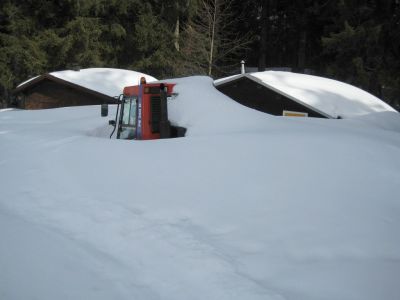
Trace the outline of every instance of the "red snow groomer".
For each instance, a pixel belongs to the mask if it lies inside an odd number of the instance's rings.
[[[146,83],[145,78],[142,77],[139,85],[125,87],[122,94],[118,97],[117,109],[115,119],[108,121],[110,125],[114,126],[114,129],[110,136],[111,139],[116,130],[116,139],[130,139],[143,140],[178,137],[184,137],[186,129],[182,127],[172,126],[168,119],[168,113],[167,102],[175,95],[173,91],[175,84],[171,83]],[[108,104],[102,104],[102,116],[108,116]]]

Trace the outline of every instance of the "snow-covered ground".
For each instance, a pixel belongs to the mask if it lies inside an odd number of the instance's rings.
[[[31,111],[0,110],[0,299],[273,299],[314,300],[379,299],[396,300],[400,298],[400,196],[400,117],[396,112],[376,113],[344,120],[273,117],[241,106],[215,90],[211,79],[202,76],[173,80],[180,95],[169,103],[171,122],[188,128],[187,137],[178,139],[145,141],[109,140],[109,130],[98,106]]]

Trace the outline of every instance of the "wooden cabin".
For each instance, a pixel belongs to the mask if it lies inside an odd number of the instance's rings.
[[[111,104],[116,103],[116,99],[107,95],[98,92],[48,74],[44,74],[28,81],[20,85],[14,90],[15,100],[15,104],[18,108],[25,109],[43,109],[72,106],[95,105],[106,103]]]
[[[282,71],[263,71],[265,72],[244,73],[216,80],[214,82],[215,87],[221,92],[240,103],[251,108],[270,114],[278,116],[303,116],[334,119],[350,118],[378,112],[396,112],[393,108],[380,99],[359,88],[343,82],[319,76]]]
[[[291,96],[259,80],[250,74],[242,74],[218,80],[215,81],[214,85],[219,91],[245,106],[270,114],[279,116],[286,115],[294,115],[323,118],[331,118],[331,116],[326,113]]]

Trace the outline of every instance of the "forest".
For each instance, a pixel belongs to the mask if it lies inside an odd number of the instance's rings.
[[[307,1],[291,0],[144,0],[29,0],[23,1],[1,0],[0,8],[0,106],[7,106],[12,100],[12,92],[18,84],[36,75],[59,70],[94,67],[110,67],[141,71],[161,79],[195,75],[206,75],[216,78],[238,73],[240,69],[240,61],[244,60],[247,66],[259,71],[274,68],[289,68],[295,72],[308,73],[341,80],[365,89],[398,109],[400,98],[400,0],[325,0]]]

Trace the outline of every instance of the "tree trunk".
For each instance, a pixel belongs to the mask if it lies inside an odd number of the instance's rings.
[[[307,23],[306,9],[304,1],[297,1],[296,3],[296,7],[298,14],[299,19],[298,20],[299,32],[298,30],[299,38],[298,42],[297,63],[297,70],[301,72],[305,72],[306,58],[307,33],[306,27]]]
[[[264,0],[262,6],[261,24],[260,41],[260,48],[259,61],[258,70],[263,72],[266,68],[267,43],[268,37],[268,28],[269,24],[268,20],[269,14],[269,9],[270,1],[268,0]]]
[[[297,67],[300,72],[304,72],[305,71],[306,57],[306,52],[307,36],[307,32],[303,29],[300,34],[299,46],[298,55],[298,60]]]
[[[175,24],[174,39],[174,44],[175,48],[179,53],[180,49],[180,45],[179,41],[180,35],[180,21],[179,16],[177,16],[176,25]]]
[[[216,24],[216,19],[218,11],[217,12],[217,7],[218,3],[216,2],[219,0],[215,0],[214,3],[214,9],[212,18],[211,40],[210,38],[210,49],[208,67],[208,76],[211,76],[212,74],[213,57],[214,49],[215,34]]]

